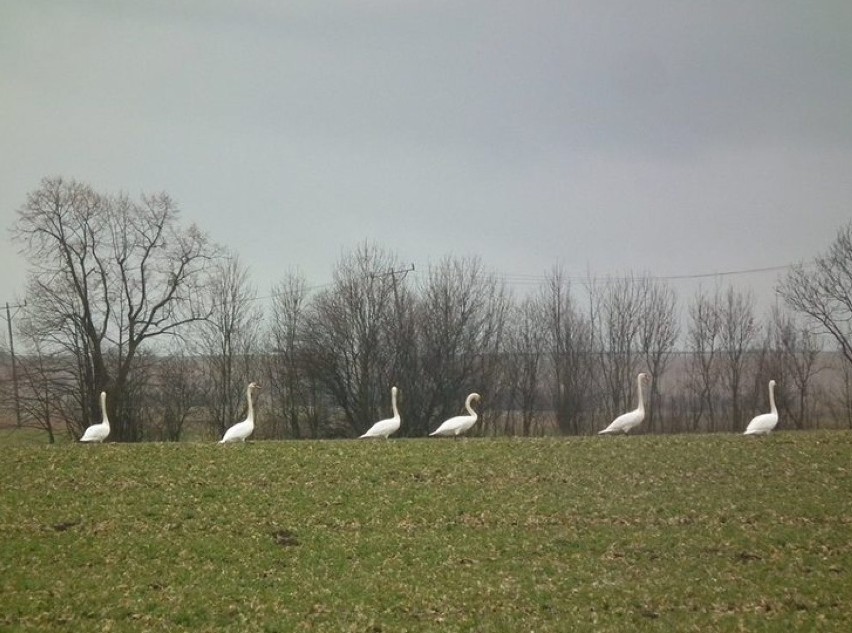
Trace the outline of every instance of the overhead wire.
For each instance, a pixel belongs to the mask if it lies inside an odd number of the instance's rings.
[[[569,282],[603,284],[621,281],[642,280],[676,281],[709,279],[760,274],[787,270],[797,264],[791,264],[718,271],[712,272],[690,273],[667,275],[642,274],[630,275],[566,275],[562,278]],[[553,276],[544,274],[518,273],[508,273],[497,271],[483,273],[488,277],[512,286],[523,285],[537,285],[549,281]],[[335,282],[331,281],[322,283],[307,285],[303,288],[305,295],[333,286]],[[425,271],[417,269],[409,271],[412,275],[418,276],[436,271],[438,267],[431,265]],[[262,295],[257,295],[251,300],[262,300],[276,298],[281,293],[272,292]]]

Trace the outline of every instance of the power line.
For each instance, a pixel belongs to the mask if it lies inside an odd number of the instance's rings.
[[[747,275],[787,270],[796,264],[783,265],[703,273],[672,275],[642,275],[626,276],[622,275],[604,276],[599,275],[591,276],[567,275],[562,278],[571,282],[611,283],[616,281],[647,280],[674,281]],[[538,285],[548,281],[553,277],[543,274],[519,273],[508,273],[493,271],[484,273],[486,277],[512,285]],[[422,270],[416,270],[413,262],[406,269],[389,271],[378,273],[367,273],[371,278],[379,278],[398,275],[403,279],[410,273],[416,276],[424,274]],[[306,285],[303,289],[306,295],[313,292],[334,286],[336,282],[330,281],[318,284]],[[267,294],[259,294],[248,300],[258,301],[276,298],[282,294],[278,292],[271,292]],[[426,275],[440,269],[437,265],[428,265]]]
[[[718,272],[681,275],[659,276],[652,276],[651,278],[668,280],[691,279],[711,278],[751,274],[786,270],[792,267],[794,264],[787,264],[787,265],[745,269]]]
[[[636,275],[588,275],[584,276],[574,275],[566,275],[561,277],[567,281],[576,282],[609,283],[616,281],[647,280],[673,281],[728,277],[781,271],[790,269],[794,264],[773,266],[712,272],[669,275],[642,274]],[[552,278],[551,276],[519,273],[510,273],[492,272],[486,274],[491,278],[506,282],[511,285],[533,285],[548,281]]]

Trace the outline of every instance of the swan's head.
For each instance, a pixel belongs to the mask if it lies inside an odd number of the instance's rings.
[[[252,382],[248,385],[248,389],[251,391],[261,390],[261,385],[257,383],[253,382]]]
[[[642,382],[647,384],[651,382],[651,377],[649,374],[645,373],[639,373],[639,378]]]
[[[471,401],[479,401],[481,398],[479,394],[477,393],[471,393],[467,398]]]
[[[393,386],[391,390],[392,395],[396,396],[398,392],[398,388],[395,386]]]
[[[774,388],[776,385],[776,381],[773,379],[769,381],[769,386],[770,388]]]

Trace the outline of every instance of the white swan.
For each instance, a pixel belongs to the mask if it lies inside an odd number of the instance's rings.
[[[778,420],[778,414],[775,402],[774,394],[775,380],[770,380],[768,384],[770,407],[770,413],[761,414],[752,419],[745,430],[744,435],[765,435],[770,433],[776,427]]]
[[[100,395],[100,399],[102,415],[102,423],[90,425],[86,430],[80,440],[82,442],[101,442],[107,438],[111,430],[106,408],[106,392],[102,391]]]
[[[642,422],[645,416],[645,410],[643,394],[643,383],[649,379],[648,375],[644,373],[640,373],[637,378],[638,392],[638,405],[636,409],[619,416],[609,424],[610,425],[598,433],[601,434],[627,433]]]
[[[436,430],[429,434],[431,436],[457,436],[469,430],[476,422],[478,418],[477,413],[472,409],[471,404],[473,400],[479,400],[480,396],[476,393],[470,393],[465,402],[465,407],[469,414],[453,417],[443,422]]]
[[[241,441],[245,441],[252,433],[254,429],[254,412],[252,396],[253,391],[261,389],[260,385],[253,382],[248,385],[247,390],[248,413],[246,419],[240,422],[235,424],[228,429],[219,443],[223,443]]]
[[[398,389],[394,385],[391,390],[393,417],[381,420],[376,423],[359,438],[383,437],[387,439],[389,435],[393,434],[400,428],[401,418],[397,406],[397,397]]]

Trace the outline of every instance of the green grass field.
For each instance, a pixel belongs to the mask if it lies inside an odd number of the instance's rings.
[[[243,445],[191,444],[0,446],[0,631],[506,631],[729,631],[852,630],[852,432],[781,433],[758,439],[739,436],[650,436],[598,438],[260,442]]]

